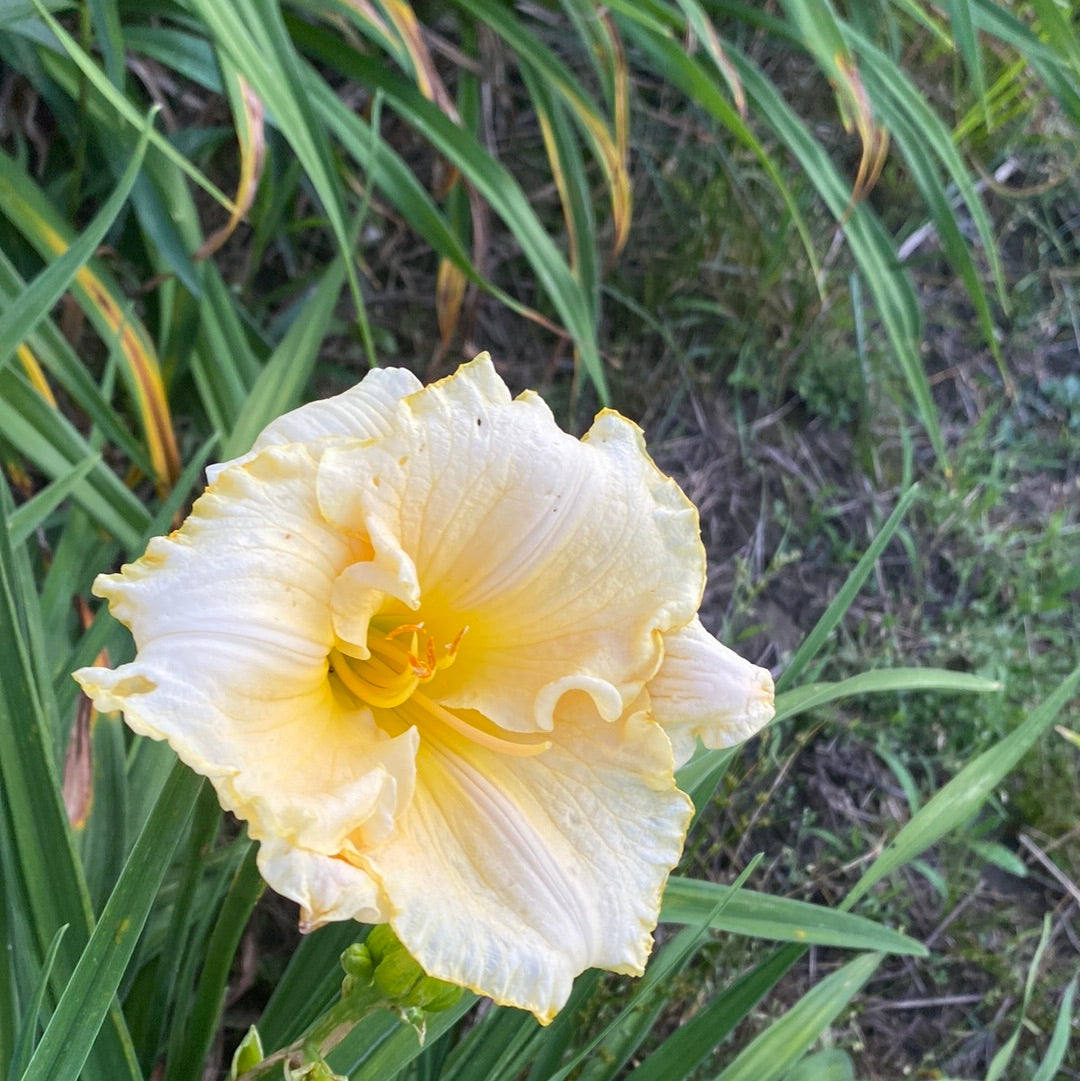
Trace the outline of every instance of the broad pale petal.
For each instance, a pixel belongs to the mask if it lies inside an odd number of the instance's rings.
[[[213,781],[225,806],[251,821],[251,835],[287,837],[314,849],[333,853],[364,823],[375,841],[386,835],[398,808],[410,798],[414,770],[415,732],[389,740],[376,727],[369,713],[337,694],[328,676],[327,657],[333,638],[328,602],[335,578],[365,547],[356,538],[344,537],[321,521],[314,498],[315,457],[300,445],[273,448],[225,473],[198,501],[182,529],[153,541],[141,559],[95,582],[95,593],[109,600],[113,614],[131,628],[139,651],[135,660],[116,669],[86,668],[75,675],[100,710],[122,710],[132,728],[155,739],[166,739],[187,763]]]
[[[505,728],[520,731],[550,729],[558,696],[574,689],[590,694],[605,717],[619,716],[661,662],[661,634],[689,623],[697,609],[704,581],[704,559],[695,510],[675,484],[659,472],[645,452],[640,429],[613,412],[602,413],[583,442],[560,431],[543,401],[529,392],[513,401],[487,358],[480,358],[451,377],[404,400],[411,421],[372,446],[328,447],[319,468],[319,502],[325,516],[344,530],[362,531],[372,539],[380,604],[399,599],[403,618],[422,622],[439,642],[450,642],[467,626],[456,663],[438,676],[430,692],[446,705],[477,710]],[[335,600],[335,628],[344,640],[360,642],[376,604],[344,586]],[[398,576],[396,591],[385,586],[385,571]]]
[[[401,399],[421,389],[422,384],[410,371],[401,368],[373,369],[360,383],[335,397],[308,403],[274,420],[260,434],[249,452],[231,461],[210,466],[207,470],[208,479],[212,484],[223,469],[249,460],[266,447],[290,443],[316,444],[324,440],[342,438],[361,440],[375,439],[385,435],[392,429]]]
[[[687,627],[664,636],[665,658],[658,672],[648,685],[653,716],[664,728],[671,740],[677,769],[693,755],[697,737],[709,748],[729,747],[746,740],[772,719],[774,695],[773,680],[768,670],[753,665],[720,643],[695,619]]]
[[[391,904],[391,923],[404,945],[431,975],[476,989],[499,1002],[528,1009],[546,1024],[566,1000],[574,977],[590,965],[628,974],[640,974],[649,955],[664,882],[679,855],[690,812],[689,800],[674,787],[669,743],[643,711],[613,722],[601,721],[585,697],[573,694],[561,704],[550,751],[533,758],[509,758],[467,743],[424,738],[418,755],[418,788],[395,836],[368,853],[365,862],[381,883]]]
[[[311,402],[277,418],[261,432],[252,449],[258,451],[272,445],[295,442],[311,443],[327,437],[344,437],[361,440],[375,439],[387,435],[395,425],[397,408],[402,399],[422,389],[422,383],[406,368],[386,368],[371,370],[359,384],[332,398]]]
[[[305,934],[328,922],[353,919],[368,923],[386,922],[389,913],[378,885],[368,873],[341,857],[333,857],[310,851],[276,839],[267,839],[260,845],[257,862],[261,875],[275,891],[299,904],[301,909],[300,928]]]

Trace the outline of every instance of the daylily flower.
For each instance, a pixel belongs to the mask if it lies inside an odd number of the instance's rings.
[[[268,884],[299,903],[305,930],[342,918],[389,924],[425,972],[551,1019],[586,966],[640,975],[650,951],[664,883],[681,850],[692,807],[673,777],[697,745],[726,746],[746,739],[772,716],[772,678],[718,643],[696,618],[706,571],[696,511],[675,483],[655,468],[636,425],[606,409],[581,441],[559,430],[543,400],[529,391],[513,401],[486,354],[426,389],[406,370],[378,369],[336,398],[303,407],[268,425],[248,454],[210,470],[210,484],[179,531],[151,542],[143,557],[93,586],[134,635],[137,657],[114,670],[86,667],[75,676],[101,711],[121,710],[134,731],[169,742],[184,761],[213,782],[223,806],[247,822]]]

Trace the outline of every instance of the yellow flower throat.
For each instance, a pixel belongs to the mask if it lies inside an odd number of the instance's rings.
[[[368,635],[369,656],[364,659],[351,657],[334,648],[330,653],[331,670],[352,696],[372,709],[393,711],[399,720],[432,734],[432,725],[451,730],[484,748],[519,757],[540,754],[552,745],[547,740],[520,742],[505,735],[480,717],[483,727],[449,710],[419,690],[420,685],[428,683],[441,671],[453,665],[468,627],[463,627],[449,644],[438,650],[433,638],[421,624],[400,624],[386,633],[372,625]]]

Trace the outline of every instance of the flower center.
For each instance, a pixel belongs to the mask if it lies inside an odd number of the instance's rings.
[[[386,633],[373,622],[368,635],[369,658],[363,659],[351,657],[334,648],[329,657],[332,672],[355,698],[372,709],[393,711],[400,720],[431,735],[440,730],[443,737],[448,729],[483,747],[517,757],[537,755],[550,747],[550,741],[518,741],[503,734],[483,718],[471,721],[448,709],[417,689],[454,663],[468,627],[463,627],[450,643],[440,649],[422,624],[400,624]]]
[[[384,634],[373,626],[368,636],[369,658],[362,660],[349,657],[335,649],[330,652],[331,664],[344,685],[358,698],[369,706],[392,710],[407,701],[422,682],[427,683],[441,670],[453,664],[458,647],[468,628],[463,628],[440,656],[437,652],[434,639],[425,632],[422,624],[403,624]],[[422,632],[424,636],[422,648],[419,637]]]

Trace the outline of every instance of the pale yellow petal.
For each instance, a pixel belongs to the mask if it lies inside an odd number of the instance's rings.
[[[333,641],[329,600],[336,576],[365,548],[322,523],[314,498],[315,458],[302,446],[275,447],[220,475],[179,531],[153,541],[144,556],[115,575],[100,576],[94,591],[108,599],[114,615],[130,627],[139,650],[135,660],[116,669],[86,668],[75,675],[100,710],[122,710],[131,728],[152,738],[168,740],[183,759],[213,781],[225,806],[250,821],[252,837],[278,836],[333,854],[361,827],[378,841],[391,829],[394,816],[411,796],[417,734],[407,732],[390,741],[376,728],[369,713],[336,692],[328,674],[327,656]]]
[[[429,974],[470,987],[503,1003],[528,1009],[545,1024],[565,1002],[575,976],[589,966],[640,975],[649,953],[663,886],[680,853],[690,811],[688,799],[674,787],[669,743],[642,712],[614,722],[602,721],[583,694],[563,699],[549,751],[533,758],[509,758],[462,741],[423,740],[418,757],[417,791],[394,836],[363,859],[386,893],[396,934]]]
[[[362,440],[375,439],[385,435],[392,429],[401,399],[420,389],[422,385],[410,371],[401,368],[373,369],[355,386],[337,396],[308,403],[272,421],[260,434],[249,452],[230,461],[210,466],[207,470],[208,479],[212,484],[224,469],[250,460],[254,455],[270,446],[291,443],[317,444],[322,441],[343,438]]]
[[[261,844],[258,853],[258,865],[261,875],[275,891],[299,904],[301,909],[300,927],[303,932],[309,932],[328,922],[352,919],[367,923],[385,922],[389,917],[384,898],[377,884],[368,873],[339,857],[331,857],[270,838]]]
[[[769,671],[754,665],[720,643],[695,619],[689,626],[664,636],[665,658],[657,674],[648,684],[653,716],[663,727],[671,740],[677,769],[692,756],[698,738],[709,748],[729,747],[746,740],[771,720],[774,714],[774,688]]]
[[[549,729],[558,695],[577,688],[591,695],[605,716],[618,716],[656,670],[662,655],[662,633],[687,624],[696,612],[704,582],[704,555],[694,508],[645,453],[641,430],[615,413],[603,412],[583,442],[560,431],[542,399],[530,393],[513,400],[488,359],[481,357],[451,377],[404,400],[411,421],[373,445],[327,448],[319,468],[319,502],[325,516],[343,529],[367,533],[374,551],[371,569],[350,570],[335,600],[335,628],[342,639],[362,644],[370,614],[395,601],[441,643],[449,643],[467,626],[455,664],[437,677],[430,692],[446,705],[478,710],[503,727],[519,731]]]

